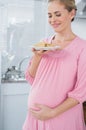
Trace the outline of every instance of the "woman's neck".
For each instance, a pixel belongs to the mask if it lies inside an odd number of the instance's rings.
[[[53,37],[52,42],[54,44],[59,45],[63,48],[69,44],[76,36],[73,32],[71,32],[69,33],[62,34],[60,33],[61,34],[57,33],[59,34],[55,33],[57,34]]]
[[[66,33],[60,34],[58,32],[55,36],[55,40],[62,42],[65,42],[73,40],[76,36],[73,32],[68,32],[70,33]]]

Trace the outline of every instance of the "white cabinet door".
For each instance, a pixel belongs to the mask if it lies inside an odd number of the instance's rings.
[[[22,127],[26,117],[27,111],[28,110],[27,107],[28,96],[30,88],[30,86],[26,83],[8,83],[6,84],[2,84],[2,90],[3,96],[2,101],[3,99],[2,103],[3,101],[3,111],[2,122],[3,130],[22,130]]]

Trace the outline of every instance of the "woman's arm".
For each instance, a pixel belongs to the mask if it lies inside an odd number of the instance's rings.
[[[25,73],[25,77],[28,82],[32,85],[34,81],[37,70],[40,62],[43,54],[47,53],[49,51],[45,51],[41,50],[37,51],[37,50],[33,48],[32,50],[34,54],[34,55],[29,63],[28,67]]]
[[[37,53],[35,49],[32,49],[32,50],[34,54],[34,55],[30,61],[25,73],[25,77],[28,82],[28,84],[29,82],[31,86],[32,85],[34,81],[36,72],[41,59],[41,54],[40,56],[38,51]]]
[[[69,97],[65,100],[65,101],[58,106],[53,110],[54,115],[58,116],[59,115],[68,110],[72,108],[78,104],[79,104],[79,101],[73,98]]]
[[[35,108],[36,107],[40,110],[35,111],[37,110],[30,109],[30,111],[34,117],[35,117],[40,120],[47,120],[51,118],[53,118],[60,115],[61,114],[72,108],[78,104],[79,104],[79,100],[78,102],[76,99],[68,97],[65,101],[56,107],[55,108],[51,108],[47,106],[39,104],[35,104]]]
[[[43,54],[46,54],[48,51],[39,50],[39,51],[33,48],[32,50],[34,54],[33,58],[31,62],[31,64],[28,70],[30,75],[33,77],[35,77],[35,75],[37,71],[37,69],[41,60]]]
[[[29,72],[28,73],[33,77],[35,77],[36,72],[41,59],[41,56],[37,55],[34,55],[32,60],[31,63],[31,64],[28,70]]]

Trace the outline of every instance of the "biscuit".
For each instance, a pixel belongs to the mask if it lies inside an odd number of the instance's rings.
[[[44,42],[40,42],[36,44],[33,46],[40,47],[51,47],[55,46],[55,45]]]

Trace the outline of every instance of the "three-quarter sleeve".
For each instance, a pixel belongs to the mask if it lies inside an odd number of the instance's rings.
[[[29,72],[29,66],[31,65],[31,61],[30,61],[28,66],[25,72],[25,77],[29,84],[30,83],[32,86],[34,79],[35,78],[31,76]]]
[[[68,93],[68,97],[71,97],[77,100],[82,103],[85,101],[86,101],[86,49],[84,49],[81,53],[78,60],[78,64],[77,75],[77,79],[74,89],[70,92]]]

